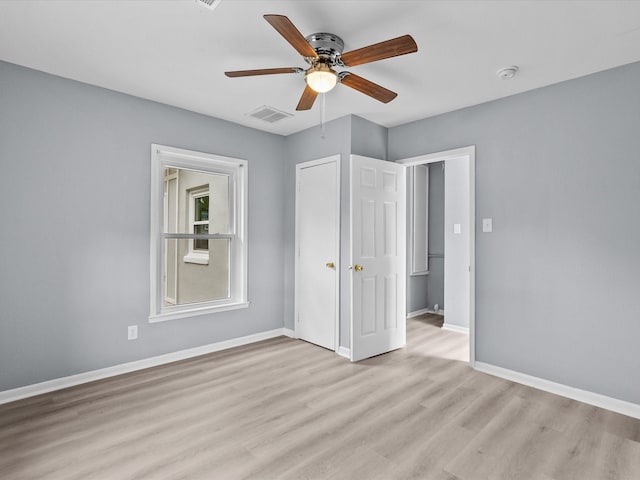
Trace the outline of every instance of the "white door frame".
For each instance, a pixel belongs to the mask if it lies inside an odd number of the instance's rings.
[[[469,254],[470,264],[470,285],[469,352],[469,365],[474,368],[476,358],[475,355],[475,145],[413,157],[398,160],[395,162],[410,166],[445,161],[449,159],[464,157],[468,157],[470,178],[469,187],[469,193],[470,203],[468,232],[470,232],[470,250]]]
[[[294,300],[294,336],[298,339],[298,314],[299,310],[298,289],[298,282],[300,277],[299,270],[299,208],[299,198],[298,194],[299,184],[299,176],[302,169],[334,162],[336,163],[336,175],[337,207],[336,217],[337,221],[336,230],[336,250],[334,258],[336,277],[336,313],[335,338],[334,351],[338,352],[340,345],[339,339],[340,329],[340,244],[341,237],[340,232],[340,215],[341,211],[340,200],[341,185],[340,181],[341,161],[341,156],[338,154],[331,156],[296,164],[295,191],[295,237]]]

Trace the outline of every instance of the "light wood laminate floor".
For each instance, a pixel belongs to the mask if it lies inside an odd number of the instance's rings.
[[[467,363],[467,336],[435,327],[431,317],[408,320],[408,347],[355,364],[319,347],[283,337],[88,384],[0,406],[0,479],[77,479],[304,479],[567,480],[640,479],[640,421],[471,370]]]

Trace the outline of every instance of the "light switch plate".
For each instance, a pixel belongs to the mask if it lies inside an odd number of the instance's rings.
[[[483,218],[482,221],[482,231],[486,233],[491,233],[492,231],[492,218]]]
[[[456,224],[458,223],[454,224],[454,234],[461,234],[461,224]]]

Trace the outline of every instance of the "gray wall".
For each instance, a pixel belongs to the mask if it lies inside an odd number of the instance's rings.
[[[216,119],[0,62],[0,244],[0,391],[174,351],[283,327],[283,227],[285,138]],[[163,144],[249,160],[249,308],[240,310],[149,325],[149,267],[150,143]],[[126,326],[139,325],[139,340],[127,341]]]
[[[640,355],[637,342],[640,337],[640,275],[640,158],[640,62],[466,109],[389,129],[389,156],[392,160],[476,144],[476,342],[477,360],[539,377],[640,404]],[[493,217],[493,234],[484,234],[481,230],[481,218]]]
[[[407,312],[410,313],[425,309],[433,310],[436,303],[439,309],[444,309],[444,257],[430,257],[429,262],[429,275],[407,275],[407,289],[408,293],[407,304]],[[429,165],[428,246],[429,254],[444,254],[444,179],[443,162],[437,162]]]
[[[355,115],[351,115],[351,148],[350,153],[363,156],[384,160],[388,160],[388,129]]]

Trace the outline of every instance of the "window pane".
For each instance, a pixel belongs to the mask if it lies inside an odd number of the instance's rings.
[[[194,239],[194,250],[208,250],[209,240],[205,239]],[[209,227],[206,223],[201,225],[194,225],[194,234],[209,234]]]
[[[195,209],[194,207],[195,212],[194,221],[198,222],[199,221],[207,221],[209,218],[209,195],[202,196],[196,196],[194,199]]]
[[[229,288],[230,280],[229,273],[230,239],[218,239],[204,240],[209,244],[205,252],[190,252],[190,239],[166,239],[163,272],[164,285],[163,290],[163,305],[179,305],[192,303],[225,299],[229,298]]]
[[[233,221],[233,217],[230,211],[230,175],[207,173],[193,170],[176,168],[165,168],[164,209],[164,233],[193,233],[193,222],[209,222],[209,233],[233,233],[231,228]]]

